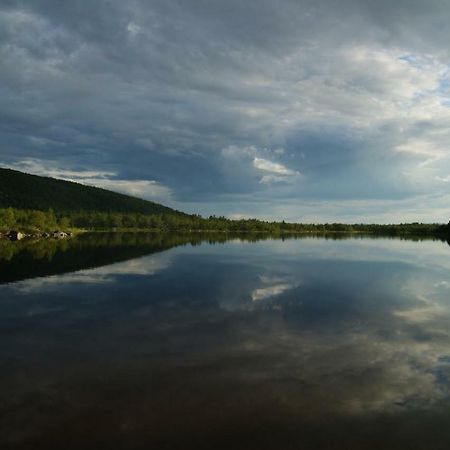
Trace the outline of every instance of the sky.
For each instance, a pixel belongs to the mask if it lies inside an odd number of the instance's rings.
[[[450,216],[450,0],[126,0],[31,0],[25,1],[1,0],[0,5],[0,166],[99,186],[156,201],[190,213],[307,222],[449,222]]]

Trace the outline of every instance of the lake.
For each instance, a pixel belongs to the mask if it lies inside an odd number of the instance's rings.
[[[450,445],[450,246],[445,242],[360,237],[336,239],[309,237],[278,239],[252,235],[232,237],[184,235],[95,234],[60,241],[0,242],[0,448],[5,449],[295,449],[448,449]]]

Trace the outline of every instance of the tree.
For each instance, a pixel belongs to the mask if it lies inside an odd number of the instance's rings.
[[[36,227],[40,230],[44,230],[47,229],[50,224],[48,222],[48,218],[46,214],[44,212],[40,211],[32,211],[29,219],[32,225]]]
[[[9,208],[5,209],[0,209],[0,227],[5,228],[9,228],[14,227],[15,223],[15,216],[14,212],[12,208]]]
[[[62,217],[59,221],[59,225],[62,229],[66,229],[70,228],[70,219],[67,217]]]

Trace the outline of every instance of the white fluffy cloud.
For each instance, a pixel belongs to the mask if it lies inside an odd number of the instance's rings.
[[[171,201],[171,190],[164,186],[153,180],[125,180],[117,178],[117,173],[113,172],[82,170],[67,170],[59,168],[56,162],[44,162],[33,159],[24,159],[8,166],[12,168],[37,175],[52,177],[69,181],[73,181],[82,184],[99,187],[145,199],[162,201],[167,203]]]

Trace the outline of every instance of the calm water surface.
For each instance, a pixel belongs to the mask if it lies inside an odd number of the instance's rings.
[[[339,449],[450,449],[450,247],[444,242],[362,238],[337,240],[314,238],[248,241],[237,238],[223,242],[194,237],[146,235],[87,235],[73,240],[20,243],[0,242],[0,448],[5,449]]]

